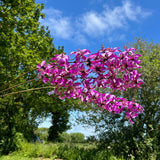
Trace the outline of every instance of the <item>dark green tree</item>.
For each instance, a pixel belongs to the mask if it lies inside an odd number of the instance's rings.
[[[63,106],[67,103],[61,101],[61,102],[62,103],[58,102],[57,105],[57,107],[52,109],[52,111],[50,112],[52,119],[51,121],[52,125],[49,129],[48,134],[49,134],[48,139],[48,141],[52,141],[54,142],[58,140],[59,138],[59,134],[69,129],[70,128],[69,121],[69,105]],[[57,99],[57,101],[60,101],[60,100]]]

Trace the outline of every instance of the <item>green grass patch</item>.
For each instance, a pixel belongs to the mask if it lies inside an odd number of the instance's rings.
[[[37,143],[25,143],[27,142],[23,143],[22,148],[21,150],[14,152],[6,156],[4,156],[0,157],[0,160],[52,160],[56,159],[71,160],[123,160],[123,158],[119,158],[119,159],[114,156],[113,155],[109,150],[98,150],[98,149],[95,144],[89,144],[85,143],[80,144],[76,144],[54,143],[43,144]]]

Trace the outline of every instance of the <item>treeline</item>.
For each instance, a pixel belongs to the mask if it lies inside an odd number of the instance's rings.
[[[68,143],[81,143],[85,142],[85,137],[83,133],[78,133],[80,132],[74,133],[69,133],[71,134],[64,132],[61,133],[60,132],[57,139],[55,139],[55,142]],[[48,135],[48,133],[49,129],[47,128],[39,128],[35,131],[35,135],[39,137],[39,138],[45,142],[49,141],[48,140],[49,133]]]

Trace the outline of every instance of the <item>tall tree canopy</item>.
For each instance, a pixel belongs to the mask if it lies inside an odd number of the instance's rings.
[[[63,103],[55,97],[50,97],[46,94],[50,89],[46,88],[52,88],[52,86],[48,86],[37,80],[37,64],[45,59],[46,61],[55,54],[59,53],[63,51],[63,49],[56,50],[53,43],[53,39],[50,34],[50,32],[47,27],[41,26],[39,20],[45,17],[41,12],[44,7],[44,4],[36,4],[34,0],[0,0],[0,78],[0,145],[4,153],[8,153],[10,151],[15,149],[14,138],[17,132],[22,132],[28,140],[32,139],[34,129],[37,125],[36,118],[44,113],[50,113],[54,107],[56,108],[59,102],[63,106],[67,104],[64,101]],[[67,116],[69,114],[66,112]]]

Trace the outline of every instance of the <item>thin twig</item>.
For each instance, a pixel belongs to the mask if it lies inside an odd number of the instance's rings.
[[[32,79],[27,81],[26,81],[18,84],[9,88],[5,89],[1,91],[0,90],[0,94],[2,92],[4,92],[11,89],[21,85],[27,83],[31,82],[32,81],[36,79]]]
[[[49,86],[47,87],[43,87],[31,89],[19,91],[6,94],[2,95],[0,95],[0,97],[4,97],[4,96],[16,94],[20,93],[24,93],[25,92],[38,90],[42,89],[51,88],[55,88],[53,86]]]
[[[19,78],[25,75],[25,74],[29,74],[28,73],[35,70],[36,69],[38,68],[36,68],[23,74],[14,79],[6,84],[0,87],[0,89],[8,85]]]

